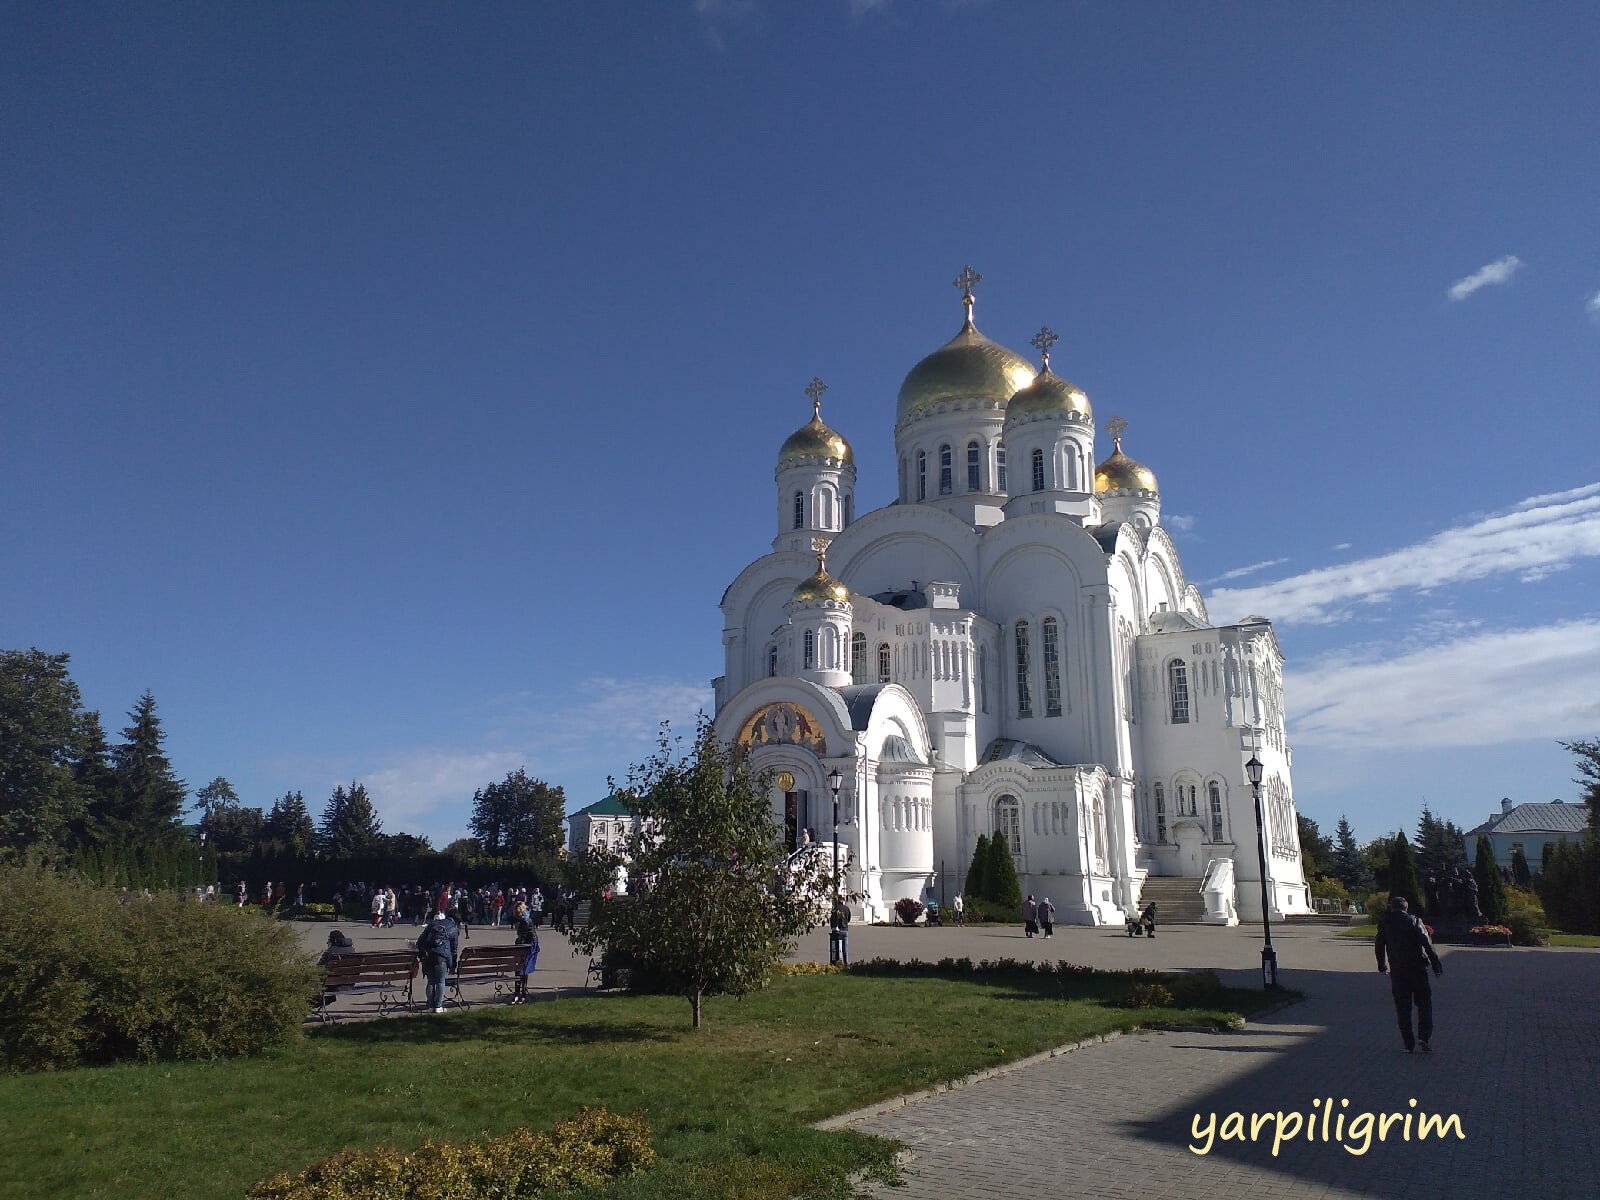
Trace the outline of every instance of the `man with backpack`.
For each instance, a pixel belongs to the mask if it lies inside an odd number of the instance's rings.
[[[435,1013],[445,1013],[446,982],[449,972],[455,967],[459,944],[459,928],[442,902],[435,915],[418,936],[416,944],[426,979],[426,1007]]]
[[[1410,1054],[1415,1049],[1430,1053],[1433,1028],[1431,986],[1427,971],[1431,965],[1434,976],[1443,976],[1442,964],[1422,921],[1408,912],[1408,902],[1403,896],[1390,898],[1387,911],[1379,918],[1375,940],[1375,950],[1379,974],[1389,974],[1392,994],[1405,1052]],[[1412,1026],[1412,1005],[1417,1009],[1417,1024],[1415,1037]]]

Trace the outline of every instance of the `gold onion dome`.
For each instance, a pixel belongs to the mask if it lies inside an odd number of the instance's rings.
[[[1121,491],[1158,493],[1159,489],[1155,475],[1149,468],[1124,454],[1121,447],[1120,430],[1127,426],[1117,417],[1111,424],[1114,430],[1114,452],[1097,466],[1095,474],[1095,490],[1097,494]]]
[[[813,415],[810,421],[786,439],[779,451],[779,465],[814,458],[833,459],[844,465],[853,465],[853,453],[847,441],[820,419],[820,397],[827,389],[827,385],[815,377],[805,390],[813,403]]]
[[[1053,373],[1046,362],[1032,383],[1014,394],[1006,409],[1007,420],[1038,415],[1064,414],[1076,414],[1092,420],[1092,409],[1088,397],[1082,390]]]
[[[967,266],[954,285],[962,288],[966,317],[962,328],[948,343],[919,361],[906,376],[898,394],[897,425],[920,413],[931,410],[944,403],[977,400],[1004,406],[1018,390],[1033,382],[1035,372],[1029,360],[978,333],[972,319],[973,299],[972,286],[983,278]]]
[[[824,567],[819,564],[818,572],[797,586],[791,598],[795,601],[831,601],[848,604],[850,597],[849,589],[842,583],[827,574]]]

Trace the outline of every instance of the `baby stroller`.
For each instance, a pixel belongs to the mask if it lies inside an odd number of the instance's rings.
[[[1131,937],[1143,935],[1153,939],[1155,935],[1156,925],[1156,905],[1152,902],[1137,917],[1127,921],[1127,935]]]

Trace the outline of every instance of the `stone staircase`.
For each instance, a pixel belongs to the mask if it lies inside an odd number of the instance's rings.
[[[1151,902],[1157,905],[1157,926],[1180,924],[1201,924],[1206,910],[1204,900],[1200,890],[1202,881],[1199,877],[1172,877],[1151,875],[1145,878],[1138,904],[1141,910]]]

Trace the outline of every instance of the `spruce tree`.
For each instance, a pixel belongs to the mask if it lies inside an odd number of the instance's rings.
[[[1396,833],[1391,853],[1388,874],[1388,890],[1391,897],[1400,896],[1406,899],[1412,913],[1420,913],[1423,909],[1418,880],[1415,857],[1410,843],[1403,833]]]
[[[1355,839],[1352,828],[1345,816],[1341,815],[1336,830],[1332,863],[1332,873],[1345,887],[1352,896],[1357,896],[1373,890],[1374,884],[1373,876],[1365,857]]]
[[[129,715],[132,723],[123,730],[124,741],[113,750],[113,770],[119,793],[114,810],[106,824],[106,832],[138,842],[167,839],[176,831],[188,795],[184,782],[176,777],[163,749],[165,738],[152,693],[146,691]]]
[[[84,729],[80,693],[67,672],[68,655],[29,651],[0,651],[0,858],[37,850],[51,857],[65,850],[85,805],[72,764],[79,758]]]
[[[1522,848],[1518,846],[1513,850],[1511,867],[1515,886],[1522,889],[1527,889],[1532,885],[1531,872],[1527,858]]]
[[[263,826],[263,838],[279,845],[297,856],[308,856],[315,847],[317,836],[316,828],[301,791],[285,792],[281,799],[274,801]]]
[[[980,834],[977,841],[972,860],[965,878],[964,891],[968,900],[986,899],[988,891],[987,884],[988,835]]]
[[[1504,921],[1509,912],[1509,905],[1502,876],[1495,862],[1491,845],[1487,837],[1481,836],[1477,839],[1475,862],[1473,871],[1479,890],[1479,906],[1486,920],[1497,923]]]
[[[364,785],[354,781],[348,791],[341,786],[337,787],[325,810],[320,832],[323,851],[332,856],[350,856],[372,852],[378,849],[382,835],[381,825]]]
[[[990,840],[988,850],[988,868],[986,874],[987,898],[1000,907],[1013,913],[1021,908],[1022,898],[1020,886],[1011,852],[1005,834],[997,831]]]

